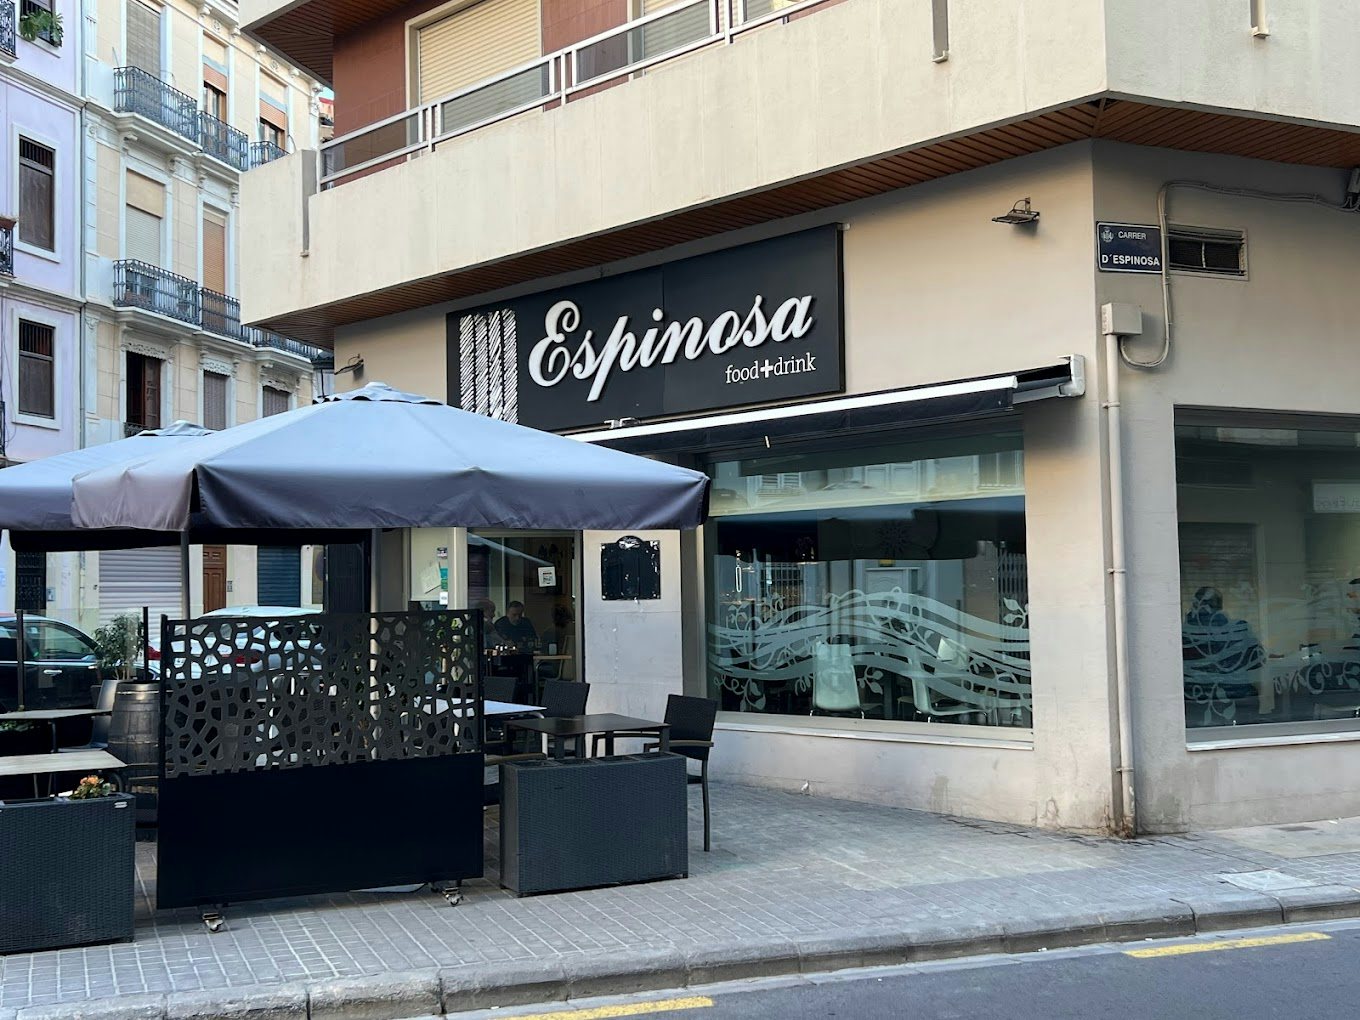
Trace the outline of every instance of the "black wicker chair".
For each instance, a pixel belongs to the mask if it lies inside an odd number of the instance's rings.
[[[697,779],[701,785],[704,817],[704,849],[707,853],[711,848],[710,802],[708,775],[708,765],[718,704],[716,700],[672,694],[668,698],[664,720],[669,728],[669,747],[671,752],[699,762],[702,768],[698,777],[690,776],[691,783]],[[654,734],[619,732],[614,734],[615,739],[631,737],[640,738],[654,738]],[[592,753],[597,754],[603,735],[596,735],[593,741]],[[643,749],[654,750],[660,745],[653,739]]]
[[[549,680],[544,682],[542,703],[544,710],[543,715],[547,718],[560,718],[585,715],[590,686],[587,682],[579,681]]]
[[[486,676],[483,680],[483,695],[485,700],[514,703],[517,679],[512,676]],[[490,750],[498,750],[504,753],[509,753],[511,749],[509,732],[503,722],[499,722],[489,717],[486,724],[486,747]]]

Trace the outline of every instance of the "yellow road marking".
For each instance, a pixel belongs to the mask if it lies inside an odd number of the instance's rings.
[[[1124,951],[1124,955],[1136,958],[1154,958],[1235,949],[1254,948],[1326,940],[1330,939],[1329,935],[1319,932],[1305,932],[1301,933],[1219,940],[1208,942],[1182,944]]]
[[[672,999],[535,1014],[515,1016],[506,1020],[607,1020],[615,1018],[710,1007],[714,1005],[713,1000],[705,995]]]

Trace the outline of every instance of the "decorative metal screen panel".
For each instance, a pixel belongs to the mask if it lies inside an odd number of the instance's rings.
[[[426,612],[298,615],[280,618],[217,617],[165,622],[162,644],[163,705],[162,722],[164,774],[166,778],[444,756],[481,750],[483,731],[480,670],[480,610]]]

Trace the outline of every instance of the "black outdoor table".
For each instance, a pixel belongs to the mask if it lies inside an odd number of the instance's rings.
[[[595,734],[604,734],[606,739],[606,754],[614,754],[614,734],[620,732],[633,732],[654,733],[658,735],[660,752],[669,752],[669,728],[667,723],[609,713],[577,716],[512,720],[507,723],[509,727],[542,734],[550,738],[553,758],[565,760],[565,744],[568,737],[576,741],[578,757],[584,757],[585,737]]]
[[[96,708],[71,708],[67,709],[46,709],[17,711],[0,714],[0,721],[15,722],[39,722],[47,724],[50,729],[53,753],[58,750],[57,723],[64,720],[79,718],[92,718],[98,716],[107,716],[112,714],[112,709]]]

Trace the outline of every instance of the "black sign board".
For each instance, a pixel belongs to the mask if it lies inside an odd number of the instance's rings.
[[[643,540],[633,536],[623,536],[617,542],[604,545],[601,552],[602,586],[602,599],[607,600],[660,599],[660,543],[654,540]]]
[[[611,421],[652,418],[714,408],[793,399],[843,391],[840,231],[833,225],[521,298],[500,305],[450,314],[448,321],[449,402],[467,409],[546,429],[607,425]]]
[[[1110,272],[1161,274],[1162,270],[1162,239],[1160,227],[1138,224],[1099,222],[1096,226],[1097,238],[1098,270]]]

